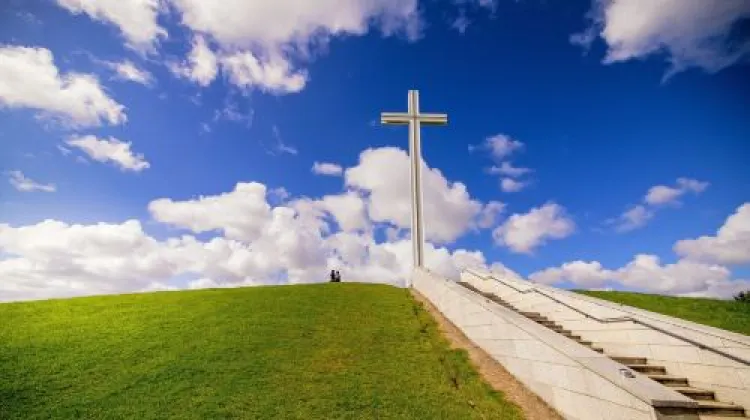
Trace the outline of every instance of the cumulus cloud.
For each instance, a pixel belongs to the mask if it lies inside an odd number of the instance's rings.
[[[546,284],[553,284],[564,281],[572,283],[575,287],[598,288],[608,283],[618,284],[628,289],[655,293],[694,296],[727,298],[741,290],[746,290],[750,285],[749,281],[731,279],[731,273],[726,267],[702,263],[681,259],[672,264],[663,264],[656,255],[638,254],[627,265],[615,270],[604,269],[599,261],[575,261],[536,272],[529,276],[530,280]]]
[[[677,203],[678,198],[687,193],[690,192],[698,194],[704,191],[709,185],[709,183],[687,178],[678,178],[676,187],[671,187],[663,185],[658,185],[650,188],[647,193],[644,199],[644,202],[651,205],[657,205]]]
[[[43,116],[55,117],[72,126],[98,126],[106,122],[115,125],[124,123],[126,119],[124,107],[111,98],[99,83],[96,77],[88,74],[74,73],[61,74],[54,63],[52,53],[45,48],[10,46],[0,46],[0,106],[11,108],[29,108],[41,111]]]
[[[67,145],[81,150],[92,159],[104,163],[111,163],[123,170],[128,171],[139,172],[150,167],[150,164],[145,159],[143,155],[134,153],[131,149],[131,143],[121,141],[113,137],[106,139],[100,139],[92,135],[74,136],[65,141]]]
[[[324,0],[312,2],[301,0],[282,0],[273,2],[259,1],[229,0],[219,3],[196,0],[171,0],[181,17],[182,23],[194,31],[207,34],[224,46],[244,48],[258,46],[268,51],[278,51],[285,45],[303,49],[337,35],[365,35],[372,24],[387,35],[399,32],[416,37],[419,18],[416,0],[353,0],[342,3],[336,0]]]
[[[292,66],[288,60],[278,55],[261,60],[249,51],[244,51],[222,57],[221,61],[223,68],[232,84],[244,89],[258,89],[265,92],[279,94],[299,92],[304,88],[308,78],[306,72],[293,70]]]
[[[135,82],[147,86],[151,86],[154,81],[153,76],[149,72],[138,67],[132,62],[129,60],[125,60],[120,62],[105,62],[104,64],[109,68],[115,72],[115,77],[120,80]]]
[[[94,20],[114,25],[119,29],[125,39],[128,46],[137,50],[148,51],[153,50],[155,44],[159,38],[167,37],[167,33],[162,27],[158,25],[157,18],[163,3],[159,0],[135,0],[121,1],[99,0],[55,0],[58,5],[74,14],[85,14]]]
[[[360,230],[368,228],[370,224],[367,215],[366,203],[360,195],[352,191],[341,194],[324,196],[318,203],[320,207],[332,215],[338,224],[341,230],[346,232],[356,230]]]
[[[600,287],[615,277],[615,273],[604,269],[598,261],[587,262],[578,260],[579,261],[568,262],[563,264],[559,267],[552,267],[531,274],[528,278],[532,281],[545,284],[554,284],[563,281],[568,281],[580,287],[589,288],[595,288]]]
[[[503,161],[499,166],[495,165],[485,170],[488,174],[495,175],[500,175],[499,185],[502,192],[512,193],[521,191],[530,185],[532,181],[517,179],[532,172],[532,169],[523,167],[515,167],[508,161]],[[469,151],[480,150],[486,151],[494,161],[499,162],[513,154],[524,149],[524,144],[504,134],[498,134],[487,138],[480,146],[469,145]]]
[[[675,263],[663,264],[658,256],[647,254],[638,254],[628,263],[619,269],[606,269],[597,261],[575,261],[538,271],[528,277],[533,281],[546,284],[554,284],[560,282],[570,282],[577,286],[587,288],[598,288],[608,283],[621,285],[627,289],[687,296],[728,298],[743,290],[750,290],[750,280],[733,278],[726,264],[743,264],[750,261],[750,203],[744,203],[728,218],[718,231],[716,236],[705,236],[695,239],[686,239],[677,241],[674,246],[675,253],[681,257]]]
[[[148,208],[153,218],[158,221],[198,233],[220,230],[226,238],[253,241],[261,235],[265,223],[271,216],[271,208],[266,200],[267,190],[265,185],[255,182],[249,183],[238,183],[232,192],[185,201],[176,201],[166,198],[155,200],[150,203]]]
[[[699,194],[706,190],[710,184],[707,182],[700,181],[693,179],[681,177],[677,179],[675,186],[658,185],[650,187],[643,199],[643,204],[639,204],[631,207],[618,217],[605,221],[606,224],[613,225],[616,232],[623,233],[638,229],[646,225],[655,216],[657,207],[668,205],[672,205],[679,206],[681,203],[678,199],[688,193]]]
[[[507,192],[509,193],[514,192],[518,192],[522,190],[530,184],[527,182],[520,181],[510,178],[502,178],[500,184],[502,192]]]
[[[196,34],[192,42],[192,47],[185,62],[172,62],[168,63],[168,67],[173,73],[179,77],[183,77],[196,83],[201,86],[207,86],[215,79],[218,72],[218,60],[215,54],[209,47],[204,37]]]
[[[735,38],[732,31],[741,20],[750,17],[750,3],[745,0],[593,0],[593,9],[589,12],[590,26],[585,32],[571,36],[571,41],[587,48],[598,36],[607,44],[607,51],[603,62],[607,64],[622,62],[664,53],[671,66],[665,75],[665,79],[690,67],[696,67],[710,73],[714,73],[743,59],[750,56],[750,39],[743,37]]]
[[[678,255],[691,260],[724,264],[742,264],[750,262],[750,203],[744,203],[731,215],[727,219],[714,236],[704,236],[694,239],[686,239],[678,241],[674,246],[674,250]]]
[[[343,170],[341,166],[337,164],[324,162],[317,162],[317,161],[313,163],[312,171],[314,174],[332,176],[339,176],[343,174]]]
[[[637,205],[626,211],[616,219],[609,222],[615,225],[615,231],[621,233],[628,232],[645,226],[654,216],[654,212],[642,205]]]
[[[354,0],[343,3],[336,0],[325,0],[312,3],[298,0],[285,0],[272,2],[232,0],[216,3],[199,0],[170,0],[182,23],[198,36],[194,42],[188,64],[172,65],[173,72],[206,86],[215,77],[219,66],[231,84],[245,90],[255,89],[274,94],[296,93],[303,90],[308,80],[307,72],[294,63],[308,60],[333,37],[349,35],[362,36],[375,27],[385,35],[404,34],[411,39],[419,37],[420,21],[416,0]],[[211,39],[214,44],[213,50],[206,44],[205,39]]]
[[[497,221],[500,216],[505,210],[506,204],[496,201],[489,201],[483,208],[481,212],[477,221],[477,227],[485,229],[490,228],[496,225]]]
[[[17,190],[23,192],[33,192],[37,191],[46,192],[56,192],[56,187],[53,183],[47,184],[43,184],[28,178],[19,170],[9,171],[9,183]]]
[[[487,150],[493,158],[498,161],[503,159],[515,152],[523,149],[524,145],[523,143],[510,137],[510,136],[503,134],[498,134],[489,137],[480,145],[469,145],[469,151],[480,150]]]
[[[504,245],[514,252],[528,254],[538,247],[550,240],[561,239],[573,234],[575,230],[575,223],[567,216],[564,207],[554,203],[548,203],[543,206],[531,209],[528,213],[510,215],[505,222],[493,231],[493,238],[498,245]]]
[[[119,224],[103,223],[88,225],[72,225],[53,220],[17,227],[0,223],[0,300],[17,300],[137,291],[180,289],[171,281],[175,276],[194,278],[187,284],[188,288],[231,287],[244,285],[325,282],[327,272],[334,268],[341,270],[347,281],[366,281],[403,285],[411,269],[411,243],[403,238],[388,242],[376,242],[372,233],[348,231],[359,223],[351,216],[359,212],[340,211],[353,207],[325,197],[318,201],[301,199],[275,207],[268,204],[266,187],[258,183],[240,183],[231,192],[184,201],[158,199],[150,203],[149,210],[155,220],[195,233],[214,231],[224,234],[202,241],[189,234],[159,241],[145,233],[140,222],[129,220]],[[481,253],[459,249],[453,251],[427,243],[426,248],[426,265],[443,275],[454,276],[465,266],[483,266],[484,258]],[[330,234],[326,219],[329,211],[335,213],[335,218],[344,230]],[[357,197],[352,193],[346,193],[344,199]]]
[[[410,161],[406,152],[397,148],[386,147],[377,149],[368,149],[361,153],[358,165],[345,170],[345,181],[346,185],[365,194],[367,198],[370,219],[376,222],[388,222],[399,228],[409,228],[411,224],[411,212],[410,183],[403,180],[409,179]],[[448,181],[437,168],[429,168],[422,160],[422,172],[425,230],[426,239],[440,243],[451,242],[463,234],[471,227],[482,210],[482,205],[479,201],[472,199],[463,183]]]

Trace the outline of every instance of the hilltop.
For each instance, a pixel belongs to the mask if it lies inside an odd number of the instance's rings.
[[[0,304],[0,373],[0,418],[169,418],[192,419],[217,418],[484,418],[521,419],[520,410],[479,379],[463,351],[451,350],[427,312],[403,289],[385,285],[342,283],[150,293]]]

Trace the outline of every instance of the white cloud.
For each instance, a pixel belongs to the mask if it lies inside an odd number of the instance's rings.
[[[499,217],[505,210],[506,204],[496,201],[489,201],[483,208],[481,212],[477,221],[477,227],[484,229],[494,227]]]
[[[479,146],[470,145],[468,150],[472,151],[478,149],[483,149],[488,151],[494,159],[498,160],[498,161],[503,159],[515,152],[523,149],[524,145],[523,143],[510,137],[510,136],[503,134],[498,134],[489,137]]]
[[[411,205],[409,177],[410,161],[406,152],[397,148],[386,147],[375,149],[367,149],[360,154],[358,165],[345,171],[345,181],[347,186],[363,192],[367,197],[370,220],[377,222],[388,222],[399,228],[409,228],[411,224]],[[463,234],[475,223],[475,219],[482,210],[482,204],[478,201],[471,199],[465,185],[459,182],[449,182],[438,169],[430,168],[422,161],[422,172],[425,230],[426,239],[441,243],[451,242]]]
[[[697,194],[701,193],[709,186],[709,182],[702,182],[694,179],[684,178],[678,178],[676,187],[672,187],[661,185],[654,186],[649,189],[644,199],[644,202],[651,205],[658,205],[676,203],[678,198],[687,193],[690,192]]]
[[[506,162],[502,162],[501,166],[492,166],[486,171],[491,174],[497,174],[515,178],[520,177],[533,171],[529,168],[519,167],[514,167],[510,162],[504,161]]]
[[[559,267],[548,268],[534,273],[529,276],[530,281],[546,284],[554,284],[563,281],[567,281],[571,282],[577,286],[588,288],[595,288],[600,287],[615,276],[614,272],[603,269],[602,265],[597,261],[587,262],[579,260],[565,263]]]
[[[20,170],[14,170],[9,172],[9,183],[17,190],[23,192],[33,192],[37,191],[46,192],[55,192],[57,187],[53,184],[43,184],[27,178]]]
[[[662,264],[656,255],[638,254],[628,264],[616,270],[605,269],[598,261],[574,261],[533,273],[528,277],[533,281],[546,284],[553,284],[564,281],[573,283],[576,287],[591,288],[598,288],[609,282],[623,286],[628,289],[656,293],[710,297],[729,297],[741,290],[746,290],[750,285],[748,281],[731,279],[731,272],[723,266],[700,263],[681,259],[672,264]]]
[[[300,199],[275,207],[268,203],[268,189],[260,183],[239,183],[231,192],[178,202],[167,198],[151,201],[149,210],[155,220],[196,233],[215,231],[225,236],[201,241],[189,234],[160,241],[146,234],[138,221],[130,220],[120,224],[101,223],[89,225],[71,225],[51,219],[34,225],[15,227],[0,223],[0,300],[30,299],[120,292],[176,289],[174,278],[193,279],[187,287],[232,287],[242,285],[324,282],[329,269],[340,269],[346,281],[366,281],[403,284],[411,269],[411,243],[404,239],[378,243],[369,231],[358,229],[365,212],[361,205],[352,204],[358,196],[351,192],[318,200]],[[426,264],[432,269],[446,275],[456,276],[462,266],[483,266],[483,254],[460,249],[453,251],[427,243],[426,248]],[[330,212],[345,230],[330,234],[327,219]]]
[[[0,106],[12,108],[30,108],[40,110],[43,114],[60,118],[67,123],[74,126],[98,126],[105,122],[112,124],[123,124],[126,120],[124,107],[109,97],[96,78],[92,75],[77,73],[60,74],[53,62],[53,55],[49,50],[42,48],[11,46],[0,46]]]
[[[341,166],[333,163],[319,162],[315,161],[313,165],[312,170],[314,174],[322,175],[335,176],[339,176],[343,174],[343,170]]]
[[[303,0],[254,1],[228,0],[218,3],[199,0],[171,0],[182,19],[182,23],[197,32],[208,34],[223,46],[240,48],[259,47],[267,51],[281,51],[282,47],[293,47],[304,50],[333,36],[342,35],[365,35],[371,25],[378,27],[383,33],[405,32],[415,37],[419,19],[416,0],[354,0],[343,2],[336,0],[322,0],[314,2]]]
[[[121,141],[113,137],[109,137],[109,139],[99,139],[91,134],[84,136],[73,136],[66,141],[67,145],[78,148],[87,154],[91,158],[99,162],[108,163],[113,163],[121,169],[130,171],[139,172],[150,167],[149,161],[148,163],[142,154],[135,154],[131,149],[131,143]]]
[[[105,65],[115,71],[117,79],[138,83],[147,86],[151,86],[154,81],[153,76],[148,71],[138,68],[135,64],[128,60],[126,60],[119,62],[105,62]]]
[[[167,64],[172,73],[180,77],[184,77],[202,86],[208,86],[215,78],[218,72],[218,60],[215,54],[209,47],[204,37],[196,34],[192,42],[192,47],[186,62],[176,63],[172,62]]]
[[[575,232],[575,223],[566,215],[563,207],[554,203],[548,203],[543,206],[531,209],[528,213],[511,215],[504,223],[493,231],[493,237],[497,244],[506,246],[512,251],[518,253],[530,253],[536,248],[544,244],[549,240],[565,238]]]
[[[510,178],[502,178],[500,184],[502,192],[507,192],[509,193],[514,192],[518,192],[522,190],[530,184],[528,182],[518,181],[514,179]]]
[[[255,88],[267,93],[282,94],[299,92],[304,88],[308,78],[306,72],[293,70],[289,61],[281,56],[273,56],[267,59],[260,59],[250,52],[247,51],[221,57],[221,62],[223,69],[231,83],[241,88],[249,90]]]
[[[369,222],[367,216],[366,202],[355,192],[351,191],[343,194],[324,196],[319,202],[321,208],[333,215],[339,226],[342,231],[349,231],[365,229],[369,227]]]
[[[152,50],[159,37],[167,37],[167,32],[158,25],[157,17],[161,9],[161,0],[132,0],[122,1],[100,0],[56,0],[57,4],[74,14],[84,13],[92,19],[112,24],[118,27],[130,47],[138,50],[147,51]]]
[[[15,228],[5,224],[0,224],[0,251],[12,256],[0,259],[0,275],[4,280],[0,288],[0,300],[30,299],[71,296],[134,290],[144,287],[153,279],[164,278],[174,275],[175,271],[170,262],[170,246],[160,247],[156,241],[144,234],[138,221],[132,220],[120,224],[70,225],[58,221],[46,220],[38,224]]]
[[[313,58],[317,52],[323,51],[331,38],[342,36],[363,36],[375,28],[386,36],[402,33],[412,40],[418,39],[421,26],[417,0],[354,0],[343,2],[336,0],[324,0],[312,2],[302,0],[258,1],[229,0],[218,3],[199,0],[168,0],[184,24],[193,34],[199,34],[190,57],[191,65],[179,64],[170,66],[175,74],[186,76],[204,86],[214,79],[218,66],[231,84],[245,90],[257,89],[267,93],[278,94],[296,93],[304,89],[308,81],[307,71],[299,65]],[[194,70],[197,62],[205,62],[203,78],[196,77]],[[213,51],[207,45],[207,40],[212,40]],[[199,53],[205,60],[198,59]]]
[[[607,220],[605,223],[609,225],[613,225],[616,232],[622,233],[641,228],[647,224],[655,215],[657,206],[670,205],[680,205],[679,198],[687,193],[700,194],[711,184],[693,179],[681,177],[677,179],[675,187],[659,185],[654,186],[649,189],[643,199],[643,204],[636,205],[627,210],[617,218]]]
[[[716,72],[750,55],[750,39],[731,39],[730,32],[739,21],[750,16],[750,2],[743,0],[593,0],[593,8],[590,13],[591,25],[584,33],[572,36],[571,41],[588,47],[598,35],[609,47],[603,62],[608,64],[643,58],[658,53],[665,53],[671,66],[664,78],[691,67],[697,67],[707,72]]]
[[[199,233],[220,230],[227,238],[248,241],[253,241],[260,237],[266,223],[271,217],[271,208],[266,199],[267,190],[263,184],[254,182],[250,183],[238,183],[233,191],[223,194],[184,201],[175,201],[165,198],[152,201],[148,207],[153,218],[160,222],[187,229]]]
[[[696,239],[687,239],[676,242],[673,250],[682,257],[692,260],[725,264],[742,264],[750,262],[750,203],[743,203],[733,214],[728,217],[715,236],[703,236]]]
[[[654,212],[642,205],[637,205],[626,211],[617,219],[609,221],[611,224],[615,224],[615,231],[622,233],[631,231],[645,226],[654,216]]]

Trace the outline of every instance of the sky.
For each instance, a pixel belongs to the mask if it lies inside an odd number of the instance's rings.
[[[315,0],[222,0],[5,0],[0,17],[0,301],[199,288],[323,282],[331,269],[341,270],[343,280],[404,285],[411,271],[408,131],[402,126],[381,126],[380,112],[406,112],[408,89],[419,89],[422,112],[447,112],[449,125],[423,128],[422,139],[427,268],[455,279],[463,268],[474,267],[566,288],[614,289],[678,295],[727,298],[750,287],[750,54],[750,3],[745,0]]]

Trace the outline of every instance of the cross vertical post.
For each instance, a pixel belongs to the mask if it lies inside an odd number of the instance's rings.
[[[420,131],[421,125],[419,120],[413,117],[419,115],[419,95],[417,90],[410,90],[408,94],[408,114],[414,118],[410,121],[409,128],[409,146],[411,162],[411,172],[412,216],[411,220],[412,226],[412,243],[414,267],[423,267],[423,254],[424,234],[423,230],[424,226],[422,217],[423,199],[421,188],[421,140]]]
[[[397,113],[385,112],[381,114],[381,123],[385,125],[409,125],[409,152],[411,164],[411,197],[412,205],[411,232],[414,268],[424,267],[424,235],[423,202],[421,174],[421,125],[447,125],[447,114],[421,114],[419,107],[419,92],[415,90],[408,90],[408,106],[407,113]]]

